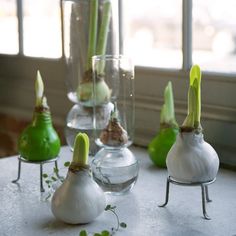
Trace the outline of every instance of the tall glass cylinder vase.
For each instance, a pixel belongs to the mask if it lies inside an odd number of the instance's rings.
[[[137,180],[138,172],[138,163],[135,156],[133,154],[128,148],[133,141],[134,131],[134,68],[130,59],[121,55],[99,55],[93,57],[94,89],[94,114],[95,140],[96,144],[101,148],[96,154],[91,164],[94,178],[97,183],[107,192],[118,194],[121,194],[131,189]],[[104,87],[102,86],[101,81],[108,87],[110,92],[108,101],[104,100]],[[103,109],[100,108],[110,103],[112,105],[112,109],[110,113],[102,113]]]
[[[115,54],[119,53],[119,29],[118,6],[118,0],[62,0],[63,29],[64,43],[64,54],[66,65],[66,82],[68,91],[67,94],[70,101],[74,103],[73,107],[69,112],[67,116],[65,134],[68,145],[73,149],[74,139],[78,132],[86,132],[90,138],[90,154],[93,155],[96,151],[96,147],[93,136],[93,90],[92,67],[92,56],[99,54],[104,55],[108,53],[111,54]],[[110,113],[111,108],[111,104],[108,104],[102,108],[104,113]]]

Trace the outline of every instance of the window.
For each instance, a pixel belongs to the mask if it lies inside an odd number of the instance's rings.
[[[236,2],[233,0],[229,0],[226,5],[223,0],[216,0],[213,5],[211,0],[195,0],[191,1],[173,0],[168,0],[164,1],[158,0],[146,0],[145,3],[141,0],[131,0],[124,4],[130,21],[126,29],[128,36],[125,44],[127,53],[134,57],[137,65],[164,68],[171,68],[182,69],[183,57],[185,61],[188,60],[187,55],[182,52],[182,48],[187,50],[191,57],[188,64],[194,63],[198,63],[204,70],[211,71],[229,73],[236,72],[236,17],[235,12]],[[184,27],[182,32],[182,15]],[[186,24],[189,20],[190,24]],[[224,63],[221,63],[223,59]]]
[[[164,1],[158,0],[146,0],[145,3],[141,0],[129,0],[125,5],[129,19],[129,23],[126,30],[128,35],[125,45],[125,51],[135,59],[135,64],[137,65],[166,68],[181,68],[182,64],[181,38],[182,14],[182,0],[168,0]]]
[[[57,58],[61,57],[62,53],[61,32],[60,9],[60,0],[42,0],[38,1],[32,0],[23,0],[23,37],[25,55],[30,56],[42,57]]]
[[[236,6],[236,2],[232,0],[228,0],[227,3],[221,0],[216,0],[212,5],[212,1],[206,0],[199,0],[197,1],[193,1],[193,61],[201,64],[203,69],[213,71],[224,72],[229,73],[236,72],[236,17],[235,12]]]
[[[18,37],[18,27],[17,14],[17,10],[16,5],[14,0],[4,0],[6,1],[1,1],[0,16],[0,31],[5,33],[1,33],[0,42],[0,53],[13,54],[17,54],[19,50]]]
[[[120,12],[124,18],[121,26],[124,39],[123,49],[134,58],[136,65],[135,87],[136,99],[136,143],[146,146],[159,128],[159,114],[163,101],[163,90],[169,80],[173,82],[176,115],[179,125],[183,122],[187,108],[187,92],[189,72],[192,63],[198,63],[203,70],[202,91],[202,121],[207,140],[216,147],[224,162],[236,165],[233,154],[236,150],[235,138],[236,128],[236,101],[235,97],[236,85],[236,17],[234,10],[236,6],[235,0],[217,0],[213,1],[205,0],[119,0],[122,7]],[[26,105],[28,99],[32,97],[32,81],[36,69],[40,68],[44,77],[47,78],[46,87],[48,96],[53,112],[63,126],[64,120],[67,112],[71,106],[66,97],[64,78],[65,71],[63,63],[61,45],[60,0],[1,0],[0,21],[0,28],[5,34],[1,34],[0,41],[0,99],[1,108],[8,111],[17,109],[28,111],[31,117],[31,109]],[[6,42],[12,46],[7,46]]]
[[[5,33],[0,38],[0,53],[13,54],[22,54],[26,56],[54,58],[60,58],[62,55],[61,26],[60,9],[60,0],[20,0],[1,0],[1,4],[2,6],[0,12],[0,31]]]

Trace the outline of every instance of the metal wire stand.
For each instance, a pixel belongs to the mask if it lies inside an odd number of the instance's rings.
[[[29,164],[33,164],[40,165],[40,190],[41,192],[45,192],[45,190],[43,186],[43,165],[45,164],[54,162],[55,163],[55,167],[58,171],[58,162],[57,164],[58,157],[45,161],[39,161],[37,162],[29,161],[20,156],[18,156],[18,174],[17,179],[13,180],[12,183],[16,183],[20,180],[21,172],[21,162],[27,163]],[[58,177],[60,177],[58,173],[57,172]]]
[[[216,179],[216,178],[211,181],[205,182],[200,182],[190,183],[180,182],[176,180],[170,176],[167,177],[166,188],[166,192],[165,203],[161,205],[158,206],[160,207],[164,207],[168,204],[169,198],[169,191],[170,183],[177,185],[188,186],[200,186],[201,188],[202,203],[202,207],[203,215],[205,219],[209,220],[211,219],[208,215],[206,211],[206,202],[210,202],[213,200],[210,200],[208,190],[208,185],[212,184]]]

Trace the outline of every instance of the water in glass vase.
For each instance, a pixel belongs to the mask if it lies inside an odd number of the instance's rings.
[[[73,150],[74,142],[76,136],[79,132],[83,132],[87,134],[89,136],[90,140],[90,155],[95,155],[96,151],[97,151],[97,147],[94,141],[93,130],[93,108],[91,107],[85,107],[80,104],[75,104],[72,108],[68,114],[67,119],[65,131],[65,134],[67,143],[71,149],[72,150]]]
[[[120,182],[114,183],[111,182],[114,181],[109,179],[101,180],[98,176],[98,179],[96,175],[93,175],[93,178],[99,185],[104,191],[104,192],[111,193],[115,195],[119,195],[127,192],[133,187],[136,182],[137,178],[137,176],[133,178],[126,181],[124,180],[120,180]],[[123,182],[124,181],[126,182]]]
[[[89,155],[94,156],[99,149],[97,145],[95,143],[93,136],[93,129],[87,129],[75,128],[71,126],[71,123],[68,123],[65,129],[66,139],[67,143],[71,149],[72,150],[73,150],[74,142],[76,135],[80,132],[85,133],[89,136],[90,142],[90,146]]]
[[[93,125],[94,120],[93,116],[94,114],[93,107],[88,107],[81,105],[83,104],[78,103],[73,106],[69,112],[67,116],[66,126],[65,130],[65,134],[67,143],[71,149],[72,150],[73,150],[74,142],[76,136],[79,132],[83,132],[87,134],[90,140],[90,155],[93,157],[98,150],[99,149],[95,143],[94,130],[94,123]],[[112,109],[113,109],[113,105],[112,103],[108,103],[103,105],[96,109],[96,122],[98,122],[101,129],[105,127],[108,122],[109,115]]]
[[[111,193],[117,195],[125,193],[129,191],[133,187],[137,180],[139,167],[138,162],[136,158],[128,148],[112,149],[103,148],[99,151],[91,162],[91,166],[94,180],[96,181],[105,192]]]

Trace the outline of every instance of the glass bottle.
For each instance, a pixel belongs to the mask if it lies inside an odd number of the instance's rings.
[[[70,101],[75,103],[67,115],[65,133],[67,142],[72,150],[76,133],[83,132],[87,133],[90,139],[90,154],[93,156],[98,149],[93,141],[93,92],[92,66],[92,56],[99,54],[115,54],[119,52],[119,37],[118,0],[62,0],[63,25],[64,47],[64,54],[66,65],[66,82],[68,91],[67,94]],[[102,108],[106,114],[106,112],[110,113],[111,107],[111,103]]]
[[[107,55],[103,56],[99,55],[93,57],[94,89],[94,131],[96,144],[101,148],[94,157],[91,163],[94,180],[102,187],[104,191],[116,194],[121,194],[130,190],[134,185],[137,179],[139,167],[137,159],[128,148],[133,143],[134,127],[134,70],[133,65],[130,59],[121,55]],[[105,81],[108,87],[110,92],[108,100],[103,100],[104,88],[100,85],[101,81]],[[110,113],[102,114],[100,108],[107,104],[112,104],[112,109]],[[102,119],[97,119],[99,115]]]

